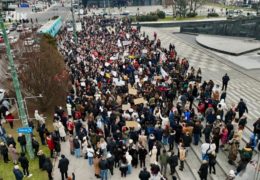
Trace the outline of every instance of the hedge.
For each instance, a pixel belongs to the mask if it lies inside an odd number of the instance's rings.
[[[136,19],[138,21],[157,21],[159,19],[158,15],[147,14],[149,15],[145,15],[137,16]]]
[[[219,17],[219,14],[217,13],[208,13],[207,17]]]
[[[164,19],[166,15],[164,11],[157,11],[157,14],[160,19]]]
[[[196,17],[197,15],[196,11],[195,13],[191,12],[189,14],[188,12],[186,16],[189,17]]]

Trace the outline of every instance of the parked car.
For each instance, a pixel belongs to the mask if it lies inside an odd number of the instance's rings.
[[[23,30],[23,25],[18,25],[16,29],[17,32],[22,32]]]
[[[13,44],[17,42],[18,41],[18,37],[14,36],[10,36],[8,37],[10,44]]]
[[[1,35],[0,38],[0,43],[4,43],[4,39]]]
[[[27,27],[22,30],[26,33],[32,33],[32,29],[29,27]]]
[[[15,31],[17,27],[15,24],[13,24],[9,27],[9,31]]]
[[[24,45],[27,46],[32,46],[34,44],[34,40],[31,38],[26,38],[24,42]]]

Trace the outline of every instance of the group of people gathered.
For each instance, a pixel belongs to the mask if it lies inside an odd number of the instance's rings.
[[[198,165],[198,172],[201,179],[207,179],[209,173],[217,174],[215,167],[219,150],[228,151],[228,164],[237,165],[237,170],[231,170],[227,178],[231,180],[244,169],[252,157],[254,149],[260,136],[260,118],[254,124],[254,131],[251,139],[245,147],[241,148],[243,131],[247,123],[247,106],[242,98],[238,104],[227,105],[226,100],[229,77],[226,73],[222,79],[222,88],[212,80],[202,82],[202,71],[191,66],[186,58],[180,58],[176,52],[174,44],[170,44],[168,49],[162,47],[161,42],[156,33],[151,37],[141,30],[140,25],[136,28],[131,26],[131,20],[127,18],[121,19],[114,18],[110,19],[95,15],[81,18],[82,30],[77,35],[77,42],[75,39],[73,33],[64,28],[57,37],[57,44],[60,52],[64,57],[68,69],[71,85],[66,100],[66,108],[56,107],[53,122],[54,132],[49,132],[45,125],[45,120],[36,110],[35,117],[38,122],[36,130],[39,134],[42,145],[48,144],[51,158],[61,155],[61,143],[69,141],[70,153],[77,158],[86,158],[89,166],[94,167],[94,173],[96,177],[105,180],[114,175],[114,168],[119,168],[122,177],[131,176],[133,168],[142,167],[138,177],[142,180],[148,180],[177,179],[176,166],[181,171],[185,170],[184,163],[188,157],[188,153],[192,143],[196,146],[201,145],[201,160],[202,164]],[[39,166],[48,172],[49,179],[53,179],[51,162],[39,148],[39,144],[35,146],[35,154],[39,159]],[[68,178],[69,160],[62,154],[59,165],[62,180]],[[23,152],[21,140],[17,139]],[[2,145],[10,148],[10,143]],[[170,174],[166,172],[169,164]],[[3,131],[0,126],[0,137]],[[241,161],[236,163],[237,158]],[[77,174],[73,174],[74,179]],[[240,154],[240,158],[236,157]]]

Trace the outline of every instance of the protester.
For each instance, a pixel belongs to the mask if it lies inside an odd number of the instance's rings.
[[[21,152],[24,153],[26,153],[26,139],[24,134],[19,133],[17,140],[19,143],[21,148]]]
[[[143,169],[143,170],[140,171],[139,175],[139,179],[142,180],[149,180],[149,179],[151,176],[149,170],[148,172],[145,166]]]
[[[100,172],[100,176],[101,180],[107,180],[108,178],[108,169],[109,165],[108,167],[108,162],[106,158],[107,157],[102,156],[100,161],[99,164]]]
[[[65,157],[66,156],[62,154],[61,157],[61,159],[59,161],[58,168],[60,169],[61,177],[62,180],[66,180],[64,178],[65,175],[65,178],[68,178],[68,172],[69,160]]]
[[[53,180],[52,173],[53,167],[52,162],[50,158],[46,158],[43,165],[43,170],[46,170],[47,171],[49,180]]]
[[[16,165],[18,162],[19,154],[12,144],[10,144],[8,148],[8,151],[10,155],[12,158],[13,163]]]
[[[0,152],[3,157],[4,162],[7,163],[8,163],[9,160],[10,162],[8,155],[8,149],[5,143],[3,142],[1,142],[0,145]]]
[[[14,120],[14,116],[8,111],[7,110],[5,118],[6,120],[9,124],[11,129],[13,129],[14,123],[13,125]]]
[[[207,180],[208,172],[208,162],[205,160],[204,159],[200,167],[198,172],[201,180]]]
[[[15,176],[16,180],[22,180],[24,176],[21,170],[20,170],[18,165],[15,165],[13,169],[13,172]]]
[[[29,162],[26,156],[25,157],[25,153],[22,152],[20,155],[19,159],[18,157],[18,162],[20,163],[23,170],[24,177],[25,176],[30,177],[33,175],[29,173]]]
[[[39,161],[39,169],[43,170],[44,163],[46,159],[46,157],[42,150],[39,150],[39,152],[37,154]]]

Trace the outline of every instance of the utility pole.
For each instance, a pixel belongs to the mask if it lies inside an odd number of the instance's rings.
[[[18,108],[23,127],[27,128],[29,127],[28,122],[27,116],[25,112],[25,108],[19,82],[18,77],[14,63],[13,56],[11,53],[10,42],[9,44],[8,36],[7,36],[4,24],[2,17],[1,10],[0,12],[0,28],[2,31],[4,40],[6,47],[6,51],[9,62],[9,65],[11,69],[11,74],[15,91],[18,104]],[[30,158],[32,159],[34,158],[34,154],[32,146],[31,138],[31,134],[25,134],[26,138],[26,143]]]
[[[73,29],[74,41],[77,46],[78,40],[76,32],[76,27],[74,15],[74,8],[73,7],[72,0],[71,1],[71,9],[72,17],[73,25]]]

